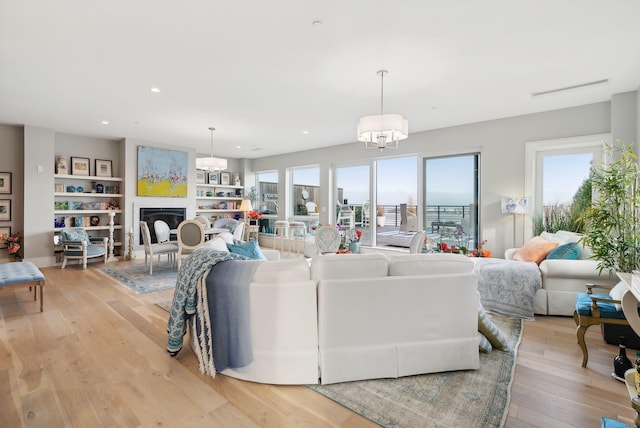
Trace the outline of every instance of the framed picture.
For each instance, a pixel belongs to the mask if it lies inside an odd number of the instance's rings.
[[[10,172],[0,172],[0,194],[11,194],[12,192],[12,173]]]
[[[105,160],[95,159],[95,168],[94,170],[95,176],[102,177],[112,177],[112,160]]]
[[[0,200],[0,221],[10,221],[11,219],[11,200],[9,199],[2,199],[4,200]]]
[[[220,175],[220,184],[223,185],[229,185],[230,183],[230,173],[228,172],[221,172]]]
[[[72,175],[76,175],[89,176],[90,174],[89,158],[71,157],[71,171]]]
[[[206,171],[204,170],[196,169],[196,183],[199,184],[206,184]]]
[[[219,173],[215,172],[211,172],[207,175],[209,175],[209,184],[219,184],[219,180],[218,177]]]
[[[2,236],[9,237],[11,234],[11,227],[7,226],[4,226],[0,227],[0,236]],[[0,241],[0,249],[3,249],[8,247],[5,242]]]

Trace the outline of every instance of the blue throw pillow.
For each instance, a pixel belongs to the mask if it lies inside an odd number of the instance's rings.
[[[261,251],[258,245],[257,241],[253,240],[238,244],[227,244],[227,247],[231,253],[234,253],[246,256],[252,259],[261,260],[267,260]]]
[[[580,251],[578,244],[574,242],[569,242],[571,243],[564,244],[557,247],[548,254],[546,258],[549,259],[560,259],[575,260],[579,259]]]

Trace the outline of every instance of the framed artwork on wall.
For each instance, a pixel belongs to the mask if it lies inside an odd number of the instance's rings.
[[[4,236],[5,238],[11,236],[11,227],[9,226],[4,226],[0,227],[0,236]],[[7,242],[3,240],[1,241],[0,242],[0,249],[4,249],[8,248]]]
[[[221,172],[220,175],[220,184],[223,185],[229,185],[230,183],[230,173],[228,172]]]
[[[0,200],[0,221],[10,221],[11,219],[11,200],[9,199],[2,199],[4,200]]]
[[[215,172],[211,172],[208,174],[209,178],[209,184],[219,184],[219,173]]]
[[[188,187],[188,153],[180,151],[162,149],[154,147],[142,146],[138,146],[137,196],[164,197],[177,197],[186,198]]]
[[[204,170],[196,169],[196,183],[199,184],[206,184],[206,171]]]
[[[90,162],[89,158],[71,157],[71,171],[72,175],[76,175],[89,176],[90,174],[90,168],[89,164]]]
[[[99,177],[112,177],[112,160],[107,160],[95,159],[95,175]]]
[[[11,194],[12,192],[12,173],[10,172],[0,172],[0,194]]]

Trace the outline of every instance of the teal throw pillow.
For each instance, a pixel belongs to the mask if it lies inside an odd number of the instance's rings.
[[[267,260],[263,253],[261,251],[256,240],[235,244],[227,244],[227,247],[231,253],[243,255],[252,259],[261,260]]]
[[[546,258],[549,259],[558,259],[575,260],[579,259],[580,254],[580,250],[578,244],[574,242],[569,242],[571,243],[564,244],[557,247],[548,254]]]

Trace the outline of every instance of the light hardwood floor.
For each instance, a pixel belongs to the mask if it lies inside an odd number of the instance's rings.
[[[100,264],[93,263],[85,272],[73,265],[63,270],[56,267],[42,269],[47,278],[44,313],[39,313],[39,304],[26,289],[0,291],[0,427],[236,427],[371,427],[376,425],[303,386],[275,386],[250,383],[219,375],[215,379],[200,374],[194,354],[186,348],[174,359],[165,352],[167,313],[154,304],[172,298],[172,290],[138,295],[96,271]],[[611,378],[612,364],[617,348],[602,341],[598,328],[593,327],[587,337],[590,353],[589,368],[580,368],[581,354],[575,339],[575,326],[572,318],[538,316],[536,320],[524,322],[524,334],[518,353],[507,427],[599,427],[602,416],[619,419],[631,426],[634,415],[624,385]]]

